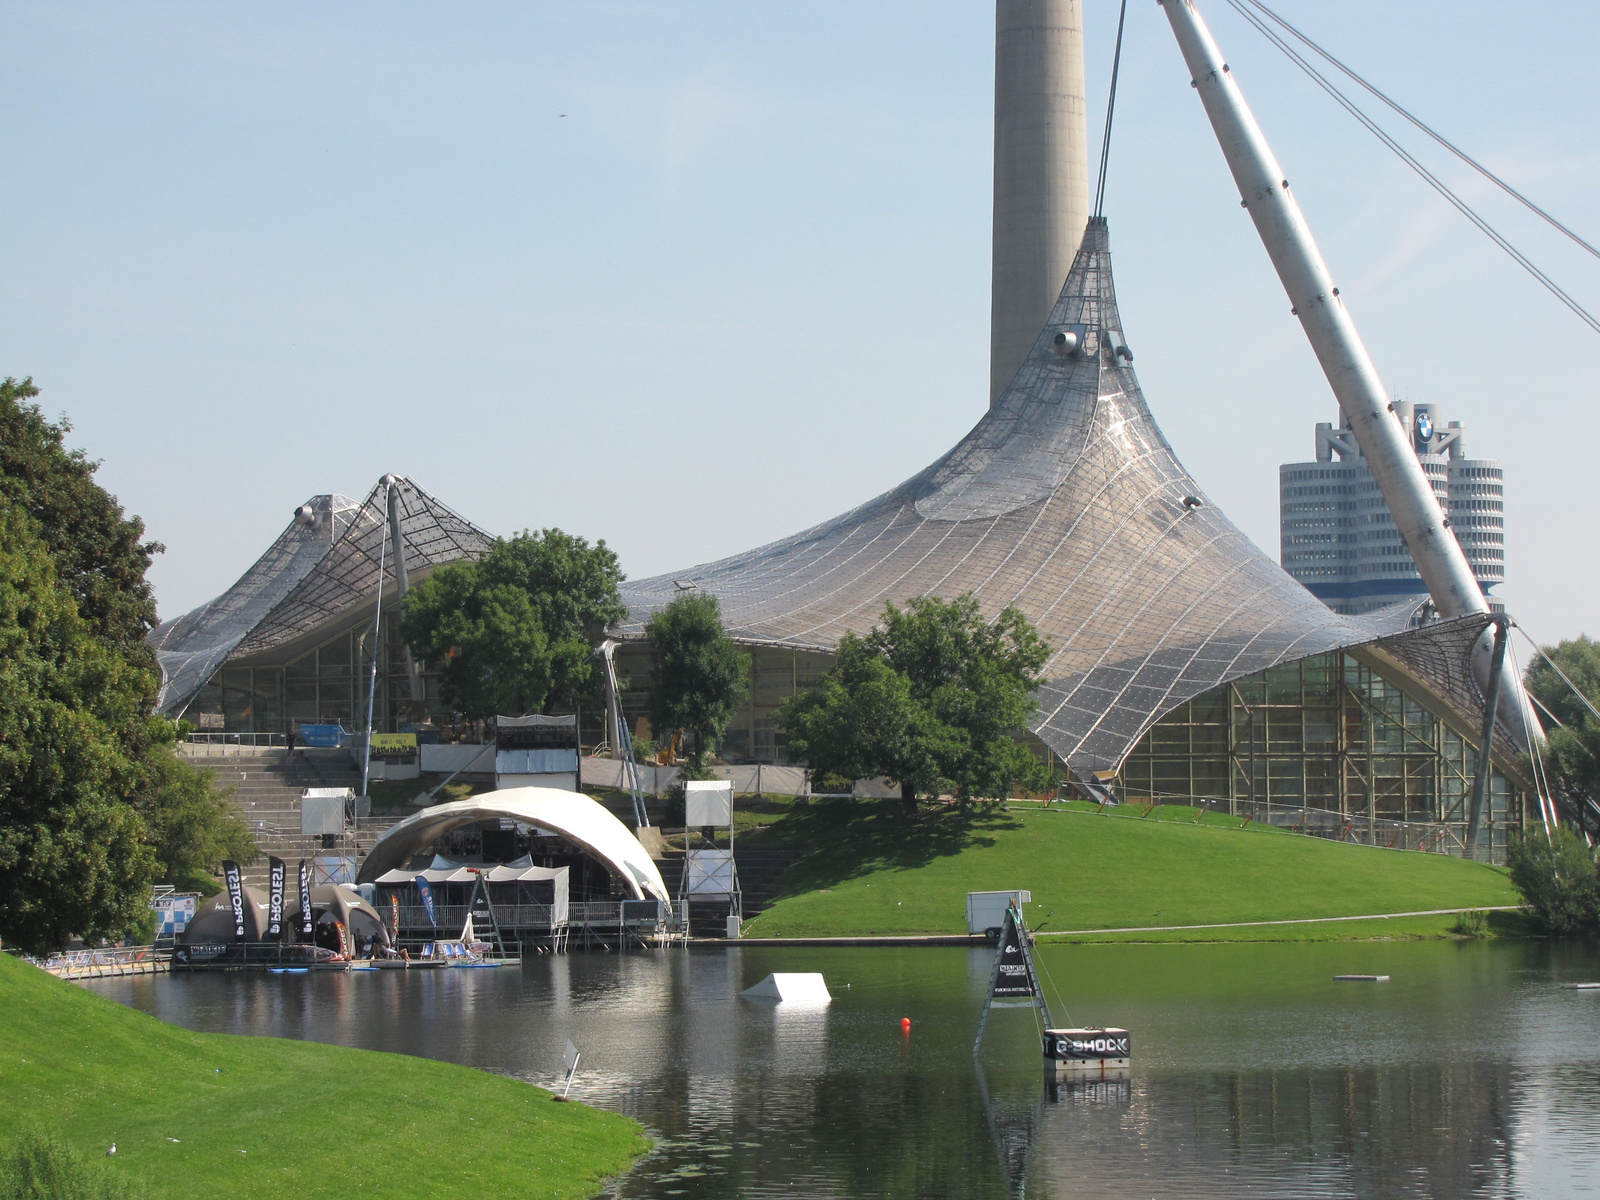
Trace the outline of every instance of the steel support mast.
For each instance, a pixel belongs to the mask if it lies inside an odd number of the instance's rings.
[[[1490,607],[1398,418],[1281,168],[1210,33],[1192,0],[1160,0],[1242,198],[1260,237],[1380,491],[1442,618],[1489,613]],[[1519,742],[1526,746],[1540,736],[1519,680],[1508,674],[1502,687],[1510,694],[1502,710]],[[1481,687],[1488,687],[1491,632],[1474,648],[1473,669]]]

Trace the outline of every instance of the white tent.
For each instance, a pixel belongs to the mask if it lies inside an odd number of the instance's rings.
[[[394,869],[371,881],[378,884],[395,885],[410,884],[420,877],[435,885],[446,883],[473,883],[480,872],[489,883],[553,882],[552,925],[567,924],[569,908],[569,867],[549,868],[534,866],[526,856],[512,863],[489,866],[455,863],[436,855],[432,864],[423,870]]]
[[[622,880],[635,899],[657,899],[671,910],[670,895],[653,860],[631,831],[599,803],[584,794],[548,788],[523,787],[478,794],[467,799],[425,809],[392,826],[370,850],[359,872],[360,882],[376,882],[392,872],[402,870],[412,857],[429,849],[439,839],[456,829],[489,820],[510,819],[556,832],[604,864]],[[417,871],[405,875],[413,879]]]

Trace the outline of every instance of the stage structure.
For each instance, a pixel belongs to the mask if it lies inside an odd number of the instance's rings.
[[[603,667],[606,701],[606,729],[604,743],[610,747],[611,757],[622,762],[622,780],[629,794],[636,831],[648,826],[641,776],[633,746],[633,740],[622,712],[618,682],[615,667],[616,640],[608,637],[604,639],[594,653],[594,657],[600,659]]]
[[[576,714],[547,715],[531,714],[517,717],[497,716],[495,722],[496,756],[495,760],[496,788],[503,789],[522,787],[554,788],[578,792],[579,733]]]
[[[690,917],[690,903],[695,900],[727,902],[726,931],[729,937],[736,937],[742,920],[742,901],[733,849],[733,786],[731,781],[685,781],[685,852],[679,906],[687,930]],[[726,848],[715,846],[715,830],[728,829],[728,844]],[[704,830],[712,830],[712,838],[707,846]]]

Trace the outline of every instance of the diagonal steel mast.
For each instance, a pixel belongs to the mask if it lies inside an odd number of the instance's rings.
[[[1440,615],[1445,618],[1490,613],[1490,607],[1397,416],[1284,175],[1193,0],[1160,0],[1249,214],[1380,491]],[[1518,678],[1503,675],[1504,718],[1524,747],[1541,735]],[[1473,670],[1481,687],[1489,687],[1492,630],[1473,652]]]

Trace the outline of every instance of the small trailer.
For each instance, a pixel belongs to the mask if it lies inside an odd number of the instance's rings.
[[[992,942],[998,940],[1007,909],[1015,904],[1020,914],[1024,905],[1031,902],[1031,892],[1026,890],[967,892],[967,921],[969,934],[983,933]]]

